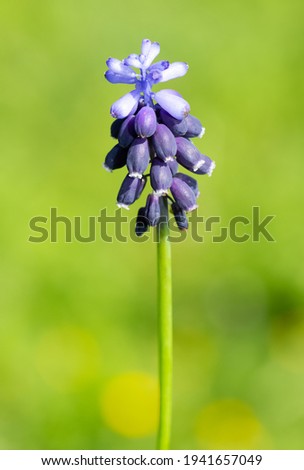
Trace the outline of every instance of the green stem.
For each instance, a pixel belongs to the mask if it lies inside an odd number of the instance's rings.
[[[162,215],[160,224],[157,227],[157,249],[158,271],[158,317],[159,339],[159,371],[160,393],[160,405],[159,424],[157,448],[162,450],[169,449],[170,443],[171,426],[172,404],[172,365],[173,361],[172,346],[172,290],[171,267],[171,247],[168,238],[169,233],[168,220],[168,205],[166,197],[161,197],[161,203]]]

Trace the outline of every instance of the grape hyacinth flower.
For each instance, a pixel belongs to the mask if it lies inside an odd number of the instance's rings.
[[[134,88],[111,105],[110,113],[115,120],[111,126],[111,136],[118,141],[105,157],[104,168],[109,172],[126,166],[127,172],[118,191],[117,202],[118,207],[127,208],[140,197],[149,178],[151,187],[145,203],[138,211],[135,227],[136,236],[141,236],[151,227],[156,227],[158,262],[159,334],[160,372],[160,402],[158,444],[158,449],[169,449],[171,421],[172,371],[172,320],[171,255],[169,239],[168,209],[169,205],[178,229],[185,231],[188,227],[187,213],[195,210],[198,206],[199,189],[196,179],[186,173],[180,172],[180,166],[195,175],[211,175],[215,165],[211,159],[200,152],[191,139],[203,136],[205,131],[199,119],[190,114],[190,105],[179,93],[171,89],[163,89],[154,93],[153,86],[186,75],[189,66],[184,62],[170,62],[163,60],[153,63],[160,51],[159,43],[143,39],[140,54],[132,54],[122,60],[110,58],[106,62],[108,69],[105,73],[105,77],[111,84],[129,84]]]
[[[130,179],[146,180],[150,178],[152,193],[165,198],[174,205],[171,209],[176,220],[177,226],[181,226],[175,215],[181,211],[189,212],[197,208],[198,189],[192,178],[183,173],[177,179],[172,176],[178,172],[178,163],[187,170],[198,175],[211,175],[215,165],[210,158],[202,154],[190,139],[203,136],[205,130],[199,120],[190,114],[190,105],[176,90],[164,89],[154,93],[152,89],[153,85],[186,75],[189,66],[184,62],[169,62],[164,60],[152,63],[161,50],[158,43],[143,39],[140,54],[132,54],[122,60],[110,58],[106,61],[108,68],[104,76],[111,84],[131,84],[135,88],[116,101],[111,108],[111,115],[116,118],[111,127],[111,134],[118,142],[105,158],[104,167],[109,171],[127,166],[128,175],[124,179],[117,198],[118,207],[127,208],[138,199],[145,184]],[[150,206],[146,205],[145,214],[149,214]],[[139,236],[145,233],[141,230],[136,232]],[[154,225],[149,222],[146,228]],[[187,224],[182,224],[184,230]]]

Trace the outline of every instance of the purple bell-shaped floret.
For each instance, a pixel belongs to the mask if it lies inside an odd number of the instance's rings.
[[[134,203],[140,196],[144,188],[145,184],[145,179],[133,178],[127,175],[123,181],[118,194],[117,199],[117,203],[118,207],[124,208],[128,209],[130,205]]]
[[[141,236],[148,230],[149,226],[149,222],[145,214],[146,211],[146,207],[141,207],[138,211],[138,212],[135,225],[135,233],[137,236]]]
[[[167,161],[166,162],[170,169],[173,176],[177,173],[178,169],[178,163],[175,157],[174,157],[167,159]]]
[[[152,143],[155,151],[158,157],[165,161],[169,158],[175,156],[177,148],[175,138],[171,131],[166,125],[162,124],[158,124],[155,132],[151,139],[152,139]]]
[[[151,226],[156,226],[159,221],[159,220],[161,213],[159,196],[156,194],[149,194],[147,198],[146,205],[146,209],[145,214],[149,222],[150,227]]]
[[[180,230],[187,230],[188,228],[188,220],[185,211],[182,209],[180,207],[175,201],[171,206],[174,217],[177,225]]]
[[[202,125],[198,118],[195,117],[189,114],[185,119],[185,121],[187,128],[184,137],[189,138],[199,137],[200,138],[204,135],[205,131],[205,129]]]
[[[176,173],[174,176],[177,178],[181,179],[183,181],[192,189],[194,193],[196,198],[199,196],[200,192],[199,192],[197,180],[186,174],[182,173]]]
[[[111,124],[110,133],[112,138],[118,139],[119,132],[122,125],[124,121],[124,119],[117,119]]]
[[[146,138],[136,138],[133,142],[129,148],[127,156],[127,167],[129,171],[129,176],[141,178],[143,174],[146,170],[149,164],[150,159],[150,155],[148,142]]]
[[[204,160],[198,149],[196,148],[194,144],[187,139],[183,137],[177,137],[176,139],[177,149],[176,158],[178,162],[187,169],[193,172],[197,172],[200,167],[204,164]]]
[[[167,112],[161,108],[159,113],[161,121],[169,128],[174,135],[175,136],[183,136],[187,131],[187,123],[186,119],[178,120],[173,117]]]
[[[196,199],[195,195],[193,191],[187,183],[178,178],[174,177],[171,187],[171,192],[175,200],[179,207],[185,211],[191,211],[197,208]]]
[[[121,126],[118,134],[118,138],[119,144],[123,147],[129,147],[135,138],[136,134],[134,126],[135,116],[133,115],[129,115],[123,122]]]
[[[151,167],[150,176],[151,185],[156,194],[160,195],[161,194],[166,194],[171,186],[172,182],[172,174],[170,168],[166,162],[156,156],[152,161]]]
[[[111,172],[112,171],[116,169],[122,168],[126,164],[127,156],[127,149],[122,148],[119,144],[116,144],[110,151],[106,156],[103,166],[106,170]]]
[[[155,112],[153,108],[149,106],[143,106],[136,115],[134,124],[137,135],[141,137],[151,137],[155,133],[157,124],[156,116]]]

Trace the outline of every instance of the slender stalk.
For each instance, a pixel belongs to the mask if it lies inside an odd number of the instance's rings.
[[[160,406],[159,423],[157,449],[169,449],[170,443],[171,426],[172,404],[172,367],[173,363],[172,344],[172,290],[171,267],[171,247],[168,238],[169,231],[168,222],[168,205],[166,197],[162,197],[161,206],[162,212],[161,221],[157,228],[157,250],[158,272],[158,313],[159,359]]]

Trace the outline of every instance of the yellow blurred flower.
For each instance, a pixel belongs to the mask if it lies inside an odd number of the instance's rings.
[[[101,397],[101,412],[108,426],[114,431],[124,436],[131,437],[142,437],[155,433],[157,428],[159,400],[158,384],[156,378],[150,375],[139,372],[129,372],[117,376],[111,379],[107,385]]]

